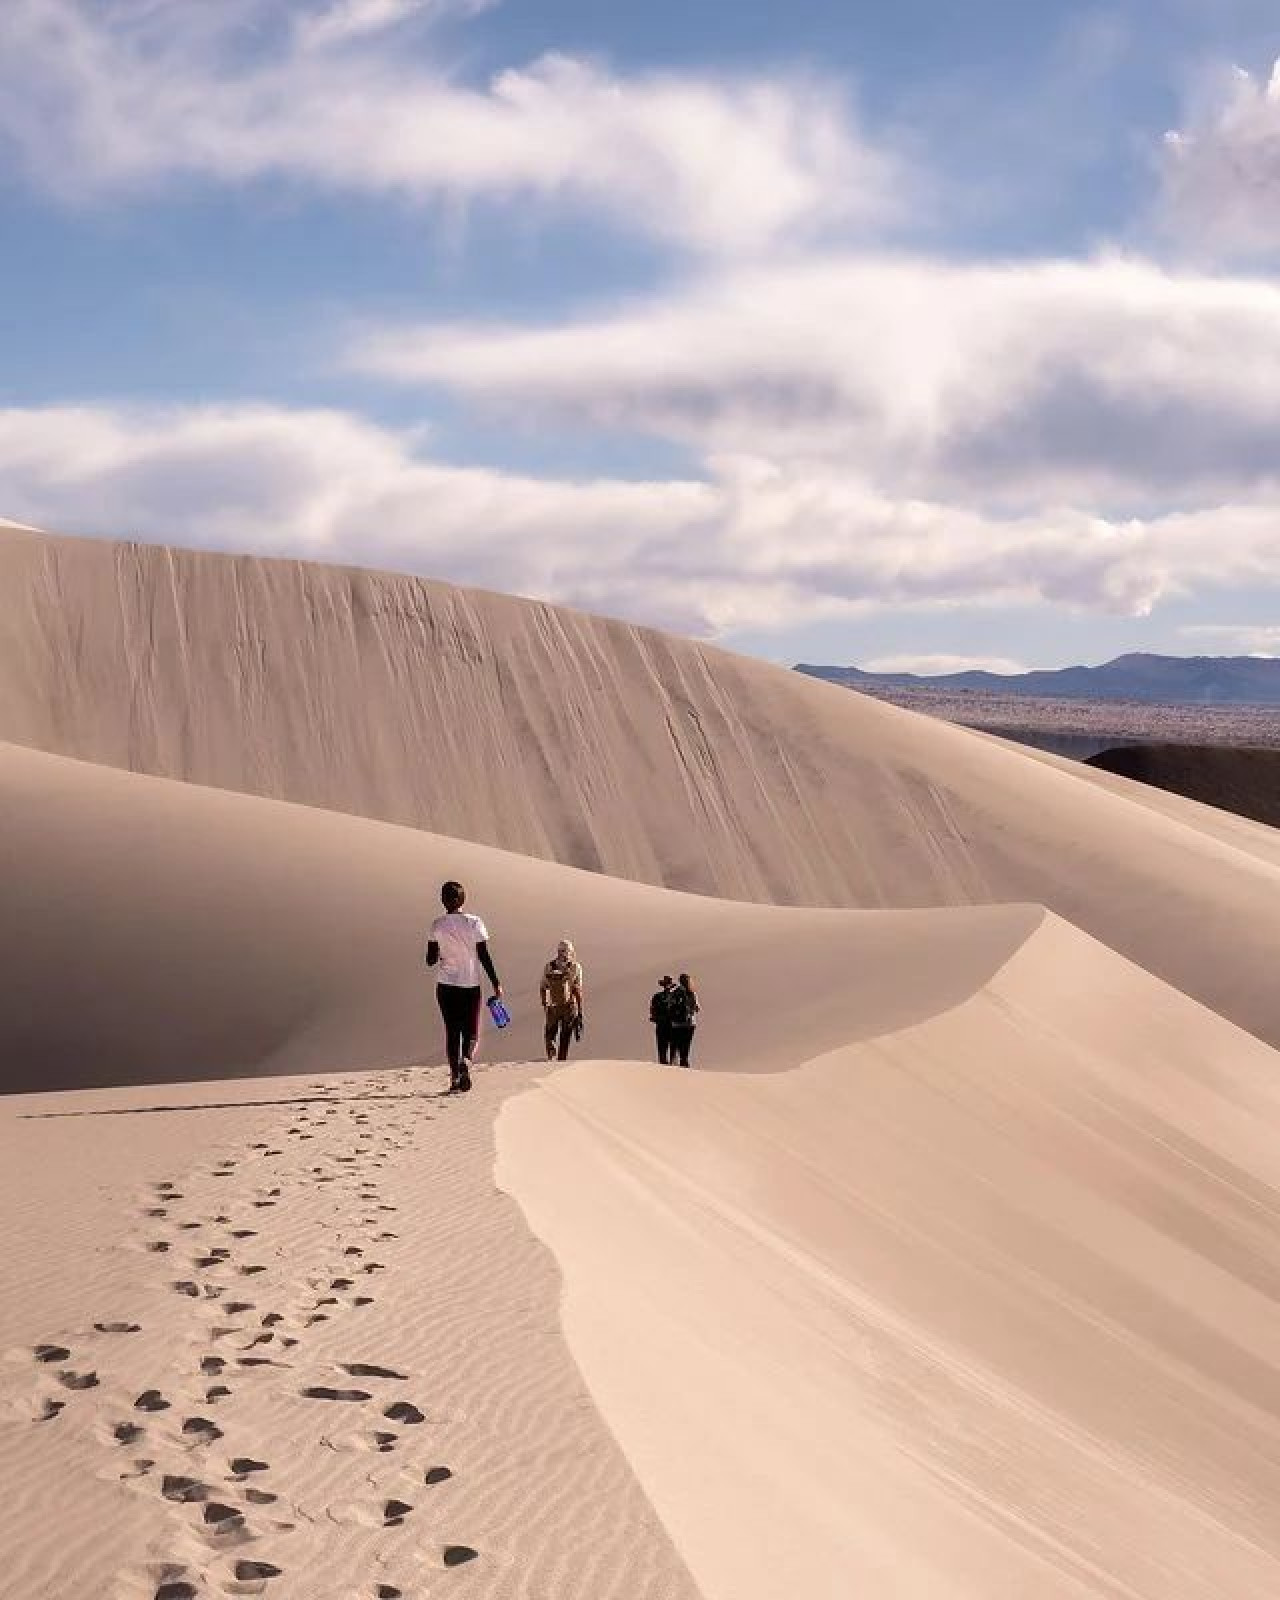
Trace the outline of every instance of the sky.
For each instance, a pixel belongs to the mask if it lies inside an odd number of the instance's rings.
[[[772,658],[927,671],[1098,662],[1127,650],[1280,654],[1280,72],[1280,9],[1257,0],[1038,1],[660,0],[624,7],[569,0],[0,0],[0,517],[68,532],[393,568],[530,595],[670,628]]]

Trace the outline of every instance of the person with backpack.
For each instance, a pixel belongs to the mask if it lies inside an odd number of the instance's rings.
[[[700,1006],[690,974],[681,973],[676,986],[670,992],[670,1042],[672,1063],[686,1068],[690,1066],[690,1057]]]
[[[649,1010],[649,1019],[655,1030],[658,1062],[664,1065],[675,1063],[672,1048],[671,1023],[672,997],[674,982],[670,975],[662,975],[660,986],[651,999]]]
[[[568,1058],[571,1039],[581,1039],[584,1019],[583,969],[577,958],[572,942],[566,938],[559,941],[556,952],[544,968],[540,985],[540,998],[544,1010],[545,1026],[544,1033],[547,1060]]]
[[[489,933],[480,917],[463,910],[467,894],[462,884],[452,880],[442,885],[441,900],[446,912],[431,924],[426,953],[427,967],[438,967],[437,998],[445,1029],[446,1052],[451,1074],[450,1092],[468,1092],[472,1086],[470,1074],[479,1037],[482,993],[481,972],[488,976],[495,999],[504,994],[488,947]]]

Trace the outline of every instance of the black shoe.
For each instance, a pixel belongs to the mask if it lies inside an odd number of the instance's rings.
[[[456,1088],[461,1092],[469,1092],[472,1086],[468,1062],[464,1061],[460,1067]]]

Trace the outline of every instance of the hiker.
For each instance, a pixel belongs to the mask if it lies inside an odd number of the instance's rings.
[[[446,1051],[451,1073],[450,1091],[467,1092],[472,1087],[470,1074],[480,1030],[482,971],[488,977],[495,997],[501,998],[503,991],[488,948],[489,933],[480,917],[463,910],[467,894],[462,884],[451,880],[441,887],[441,900],[446,912],[432,923],[426,953],[427,967],[438,967],[437,997],[445,1028]]]
[[[658,1062],[663,1065],[674,1064],[672,1049],[671,1022],[672,994],[674,983],[670,975],[662,975],[660,986],[651,999],[648,1018],[655,1028]]]
[[[680,973],[677,985],[670,992],[670,1042],[672,1063],[686,1068],[690,1066],[690,1056],[700,1005],[689,973]]]
[[[581,1039],[584,1017],[583,968],[577,960],[572,942],[566,938],[560,940],[555,954],[544,968],[540,985],[540,997],[545,1019],[545,1045],[547,1059],[567,1060],[572,1037]]]

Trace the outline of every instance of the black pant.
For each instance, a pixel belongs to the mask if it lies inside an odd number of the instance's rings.
[[[437,987],[437,998],[445,1028],[446,1050],[451,1071],[456,1075],[462,1061],[471,1059],[475,1050],[479,1032],[482,992],[480,987],[462,987],[440,983]]]
[[[695,1025],[672,1025],[669,1030],[670,1038],[670,1054],[671,1064],[678,1064],[683,1067],[690,1067],[689,1058],[694,1039]]]
[[[656,1044],[659,1064],[669,1064],[673,1061],[672,1040],[672,1030],[670,1024],[664,1021],[659,1021],[655,1024]]]

